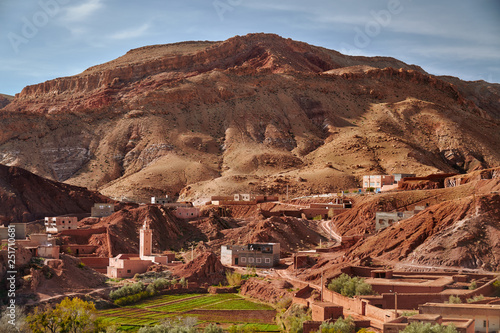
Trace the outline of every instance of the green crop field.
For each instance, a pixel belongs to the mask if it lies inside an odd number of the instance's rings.
[[[144,300],[132,305],[111,309],[99,311],[99,316],[107,323],[117,325],[124,331],[135,332],[140,326],[153,326],[164,319],[184,317],[196,317],[202,326],[212,322],[222,323],[226,327],[233,325],[252,325],[260,332],[274,332],[279,330],[273,321],[275,311],[271,306],[251,301],[237,294],[179,294],[175,295],[163,295]]]

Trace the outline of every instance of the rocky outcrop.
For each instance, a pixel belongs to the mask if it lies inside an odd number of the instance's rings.
[[[218,284],[221,282],[225,281],[225,267],[221,263],[215,253],[211,252],[204,252],[188,263],[178,266],[174,266],[172,270],[174,275],[182,278],[183,277],[189,281],[201,283]]]
[[[293,296],[293,292],[289,291],[293,289],[293,285],[288,282],[284,280],[264,280],[257,278],[251,278],[246,280],[245,280],[241,287],[240,293],[247,296],[269,303],[275,303],[281,299],[290,298],[290,300]]]

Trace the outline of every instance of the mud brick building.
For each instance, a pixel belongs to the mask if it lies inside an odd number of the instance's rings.
[[[240,245],[225,245],[221,246],[221,263],[224,265],[244,266],[265,267],[273,267],[279,264],[280,258],[280,243],[254,243],[256,244]]]
[[[77,224],[78,219],[76,217],[60,216],[58,217],[45,217],[45,224],[46,232],[49,233],[58,233],[64,230],[68,230],[77,229],[78,225]]]

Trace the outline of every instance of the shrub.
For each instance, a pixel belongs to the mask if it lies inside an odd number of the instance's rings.
[[[130,295],[137,294],[142,291],[144,290],[144,285],[142,282],[138,282],[133,284],[128,284],[114,291],[110,291],[109,297],[113,300],[114,300],[125,297]]]
[[[347,274],[343,273],[338,278],[334,279],[329,283],[328,288],[329,289],[336,292],[348,297],[352,297],[356,295],[370,295],[374,294],[373,290],[371,285],[365,282],[363,278],[356,277],[350,278]]]
[[[205,327],[204,332],[205,333],[223,333],[224,331],[223,329],[215,324],[212,323]]]
[[[446,326],[441,325],[437,324],[433,325],[433,326],[429,323],[414,322],[410,324],[402,331],[400,332],[407,333],[459,333],[453,324]]]
[[[469,286],[469,288],[468,286],[469,290],[475,290],[477,287],[477,283],[474,279]]]
[[[83,262],[79,262],[77,265],[77,267],[82,269],[86,267],[86,266]]]
[[[483,300],[485,297],[482,295],[476,295],[476,296],[469,298],[466,299],[467,303],[471,303]]]
[[[115,300],[114,303],[119,306],[122,306],[135,303],[141,300],[142,299],[154,296],[154,294],[147,290],[141,292],[123,297],[120,298]]]
[[[284,297],[286,298],[281,298],[281,299],[277,301],[276,306],[277,309],[282,309],[286,310],[287,309],[291,306],[292,302],[292,298],[290,297]]]
[[[227,273],[226,271],[226,278],[228,285],[233,286],[240,286],[242,281],[242,275],[238,273],[234,272],[234,273],[228,271]]]
[[[446,302],[444,303],[454,304],[458,304],[462,303],[462,302],[459,296],[451,295],[450,294],[449,300]]]
[[[500,297],[500,280],[497,279],[497,281],[493,282],[494,291],[493,296],[496,297]]]
[[[180,283],[182,287],[187,288],[188,286],[188,281],[183,277],[179,280],[179,284]]]
[[[281,310],[276,316],[276,323],[281,327],[282,331],[293,333],[302,333],[302,326],[304,322],[311,319],[310,309],[298,304],[293,304],[287,311]]]
[[[319,332],[322,333],[355,333],[355,325],[353,320],[349,315],[349,317],[345,319],[339,318],[334,322],[336,323],[328,322],[324,322],[321,324]]]
[[[161,290],[165,289],[170,286],[170,281],[164,278],[161,278],[154,280],[153,284],[155,289],[157,290]]]

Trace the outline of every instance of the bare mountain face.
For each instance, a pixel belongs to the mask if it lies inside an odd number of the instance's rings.
[[[149,195],[179,194],[186,200],[239,191],[258,193],[284,193],[288,184],[291,194],[332,191],[356,186],[361,175],[368,173],[408,172],[422,174],[433,172],[464,172],[500,165],[500,85],[483,82],[465,82],[455,78],[430,76],[418,67],[385,57],[354,57],[273,35],[253,34],[220,42],[188,42],[138,48],[113,61],[93,67],[76,76],[61,78],[27,87],[0,111],[0,164],[21,166],[37,174],[68,183],[100,190],[103,194],[117,197],[122,195],[144,201]]]

